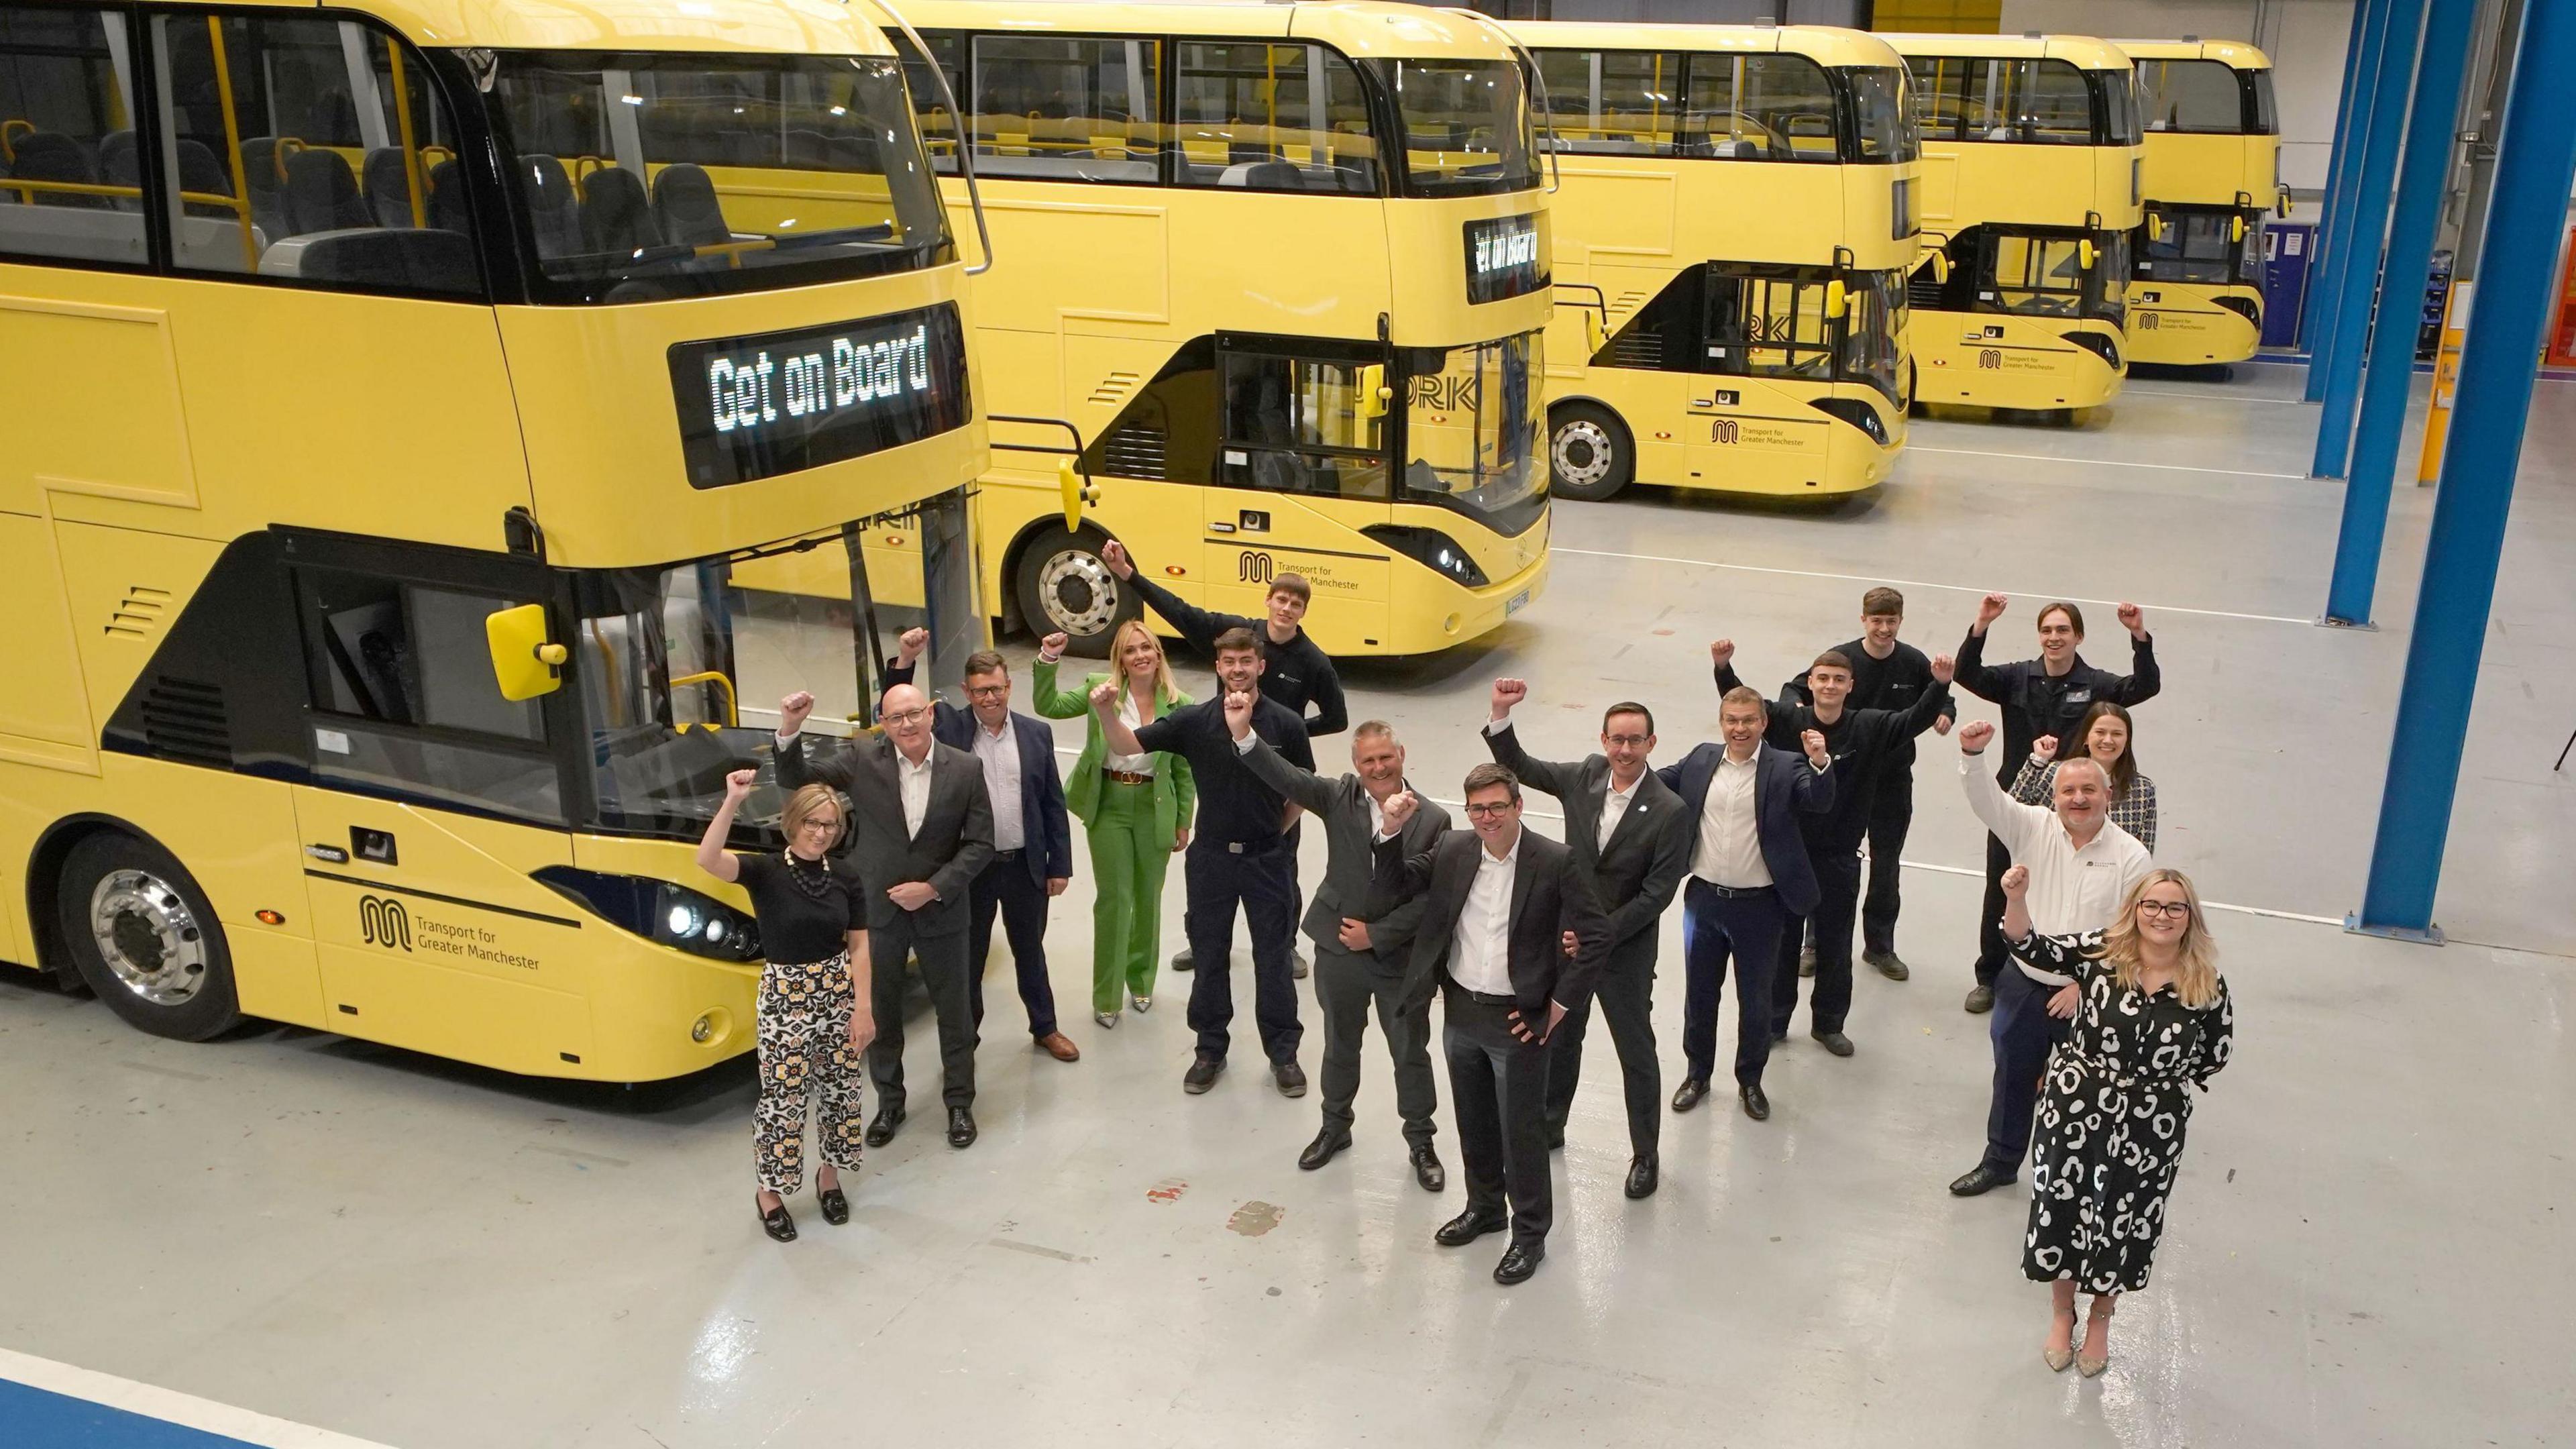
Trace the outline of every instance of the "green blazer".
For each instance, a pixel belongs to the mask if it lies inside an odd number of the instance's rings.
[[[1054,719],[1084,718],[1087,722],[1086,744],[1064,783],[1068,811],[1089,826],[1098,810],[1106,743],[1102,728],[1090,705],[1089,694],[1112,677],[1106,672],[1091,673],[1080,692],[1061,689],[1056,665],[1040,660],[1034,664],[1033,705],[1039,714]],[[1193,818],[1196,794],[1192,772],[1185,758],[1168,752],[1156,752],[1153,791],[1155,824],[1167,834],[1174,835]],[[1193,702],[1187,694],[1174,689],[1157,698],[1158,718]]]

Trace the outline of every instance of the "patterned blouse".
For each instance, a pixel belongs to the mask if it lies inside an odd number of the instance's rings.
[[[2152,780],[2142,774],[2135,775],[2126,794],[2114,800],[2107,811],[2107,819],[2140,841],[2151,854],[2155,850],[2158,819],[2157,797]],[[2018,802],[2045,807],[2051,805],[2058,762],[2034,755],[2027,759],[2008,792]]]

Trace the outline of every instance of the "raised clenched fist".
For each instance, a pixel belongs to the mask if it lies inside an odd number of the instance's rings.
[[[1933,657],[1929,665],[1931,676],[1939,683],[1946,686],[1952,682],[1955,676],[1955,661],[1951,655],[1941,654]]]
[[[1222,706],[1226,722],[1233,737],[1239,741],[1248,734],[1255,701],[1254,696],[1248,692],[1234,691],[1226,694]]]
[[[2116,616],[2120,624],[2136,638],[2144,638],[2146,634],[2142,611],[2135,603],[2122,602],[2117,605]]]
[[[2029,881],[2029,872],[2027,866],[2016,864],[2009,867],[2000,878],[2000,886],[2007,898],[2017,898],[2026,894]]]
[[[916,626],[903,632],[898,639],[898,656],[901,662],[909,664],[917,660],[927,648],[930,641],[929,631],[924,627]]]
[[[1050,659],[1059,659],[1069,646],[1069,635],[1060,631],[1047,634],[1040,641],[1040,652],[1042,657]]]
[[[2008,596],[2001,593],[1989,593],[1982,598],[1979,605],[1976,622],[1980,628],[1989,625],[2004,614],[2008,606]]]
[[[1721,638],[1711,642],[1709,650],[1713,665],[1720,668],[1729,667],[1735,652],[1735,646],[1731,638]]]
[[[1825,768],[1832,762],[1824,735],[1819,731],[1811,729],[1801,732],[1801,742],[1808,760],[1818,768]]]
[[[1498,678],[1492,683],[1490,700],[1491,718],[1497,721],[1507,718],[1514,707],[1527,698],[1528,692],[1527,681],[1515,678]]]
[[[1124,545],[1114,539],[1107,542],[1103,547],[1101,555],[1104,563],[1112,573],[1122,580],[1132,578],[1134,571],[1134,564]]]
[[[1994,737],[1997,728],[1991,721],[1978,720],[1963,726],[1959,731],[1959,740],[1963,753],[1974,754],[1981,752]]]
[[[745,768],[729,772],[726,778],[726,800],[728,804],[738,804],[754,787],[757,776],[757,770]]]
[[[797,691],[784,696],[780,706],[780,734],[792,735],[798,732],[814,707],[815,701],[813,694],[806,691]]]
[[[2043,761],[2055,760],[2059,744],[2058,738],[2052,735],[2038,737],[2033,743],[2032,750],[2033,756]]]
[[[1418,810],[1419,800],[1411,790],[1403,790],[1390,797],[1382,806],[1383,824],[1383,834],[1396,835]]]
[[[1092,689],[1089,695],[1090,702],[1095,710],[1115,710],[1119,685],[1115,680],[1106,680]]]

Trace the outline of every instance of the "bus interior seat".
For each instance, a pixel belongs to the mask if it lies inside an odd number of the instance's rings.
[[[462,234],[436,229],[389,229],[365,225],[289,238],[269,247],[260,262],[261,274],[318,281],[388,285],[424,291],[471,294],[478,289],[478,270],[472,240]]]
[[[365,153],[361,170],[366,203],[377,225],[392,228],[409,228],[415,225],[410,196],[410,177],[405,152],[400,146],[372,147]]]
[[[134,197],[114,197],[106,199],[114,209],[129,211],[141,210],[139,192],[141,183],[136,135],[131,128],[110,132],[101,138],[98,148],[98,164],[101,182],[106,185],[135,188],[139,194]]]
[[[464,191],[463,173],[458,162],[452,159],[439,162],[428,169],[424,179],[428,220],[430,227],[462,234],[470,231]]]
[[[87,148],[78,139],[61,133],[38,131],[18,135],[11,167],[13,179],[91,185],[99,183],[99,172]],[[32,204],[102,210],[106,199],[97,196],[63,192],[31,191],[24,198]]]
[[[653,217],[644,184],[632,172],[614,165],[593,170],[582,178],[580,217],[587,251],[628,256],[663,243]]]
[[[721,244],[732,240],[732,233],[723,216],[720,198],[703,168],[692,163],[676,163],[665,167],[654,179],[651,189],[651,212],[665,240],[670,244],[696,246]]]
[[[271,238],[280,238],[295,229],[289,225],[285,198],[282,156],[287,152],[288,137],[259,137],[241,142],[241,157],[246,189],[255,224]]]
[[[286,158],[285,201],[289,235],[369,226],[371,220],[348,162],[335,151],[310,148],[294,152]]]
[[[521,187],[541,257],[559,257],[577,253],[581,246],[581,226],[577,200],[570,178],[561,161],[551,154],[539,153],[522,157]]]
[[[1229,165],[1220,173],[1217,183],[1219,187],[1273,190],[1297,190],[1305,188],[1305,174],[1294,164],[1274,159],[1267,159]]]

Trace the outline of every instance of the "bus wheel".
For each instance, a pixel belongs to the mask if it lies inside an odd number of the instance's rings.
[[[1588,501],[1607,500],[1622,491],[1633,479],[1634,465],[1625,430],[1613,414],[1588,403],[1568,403],[1552,411],[1550,454],[1553,489],[1559,497]]]
[[[1021,616],[1034,635],[1065,632],[1072,655],[1105,659],[1116,626],[1141,614],[1140,596],[1111,573],[1100,554],[1108,539],[1088,527],[1071,534],[1057,528],[1029,540],[1023,547],[1015,577]]]
[[[80,841],[66,856],[55,905],[61,938],[81,977],[127,1023],[152,1034],[189,1041],[204,1041],[234,1026],[240,1018],[227,945],[210,904],[182,866],[160,847],[121,833],[103,832]]]

